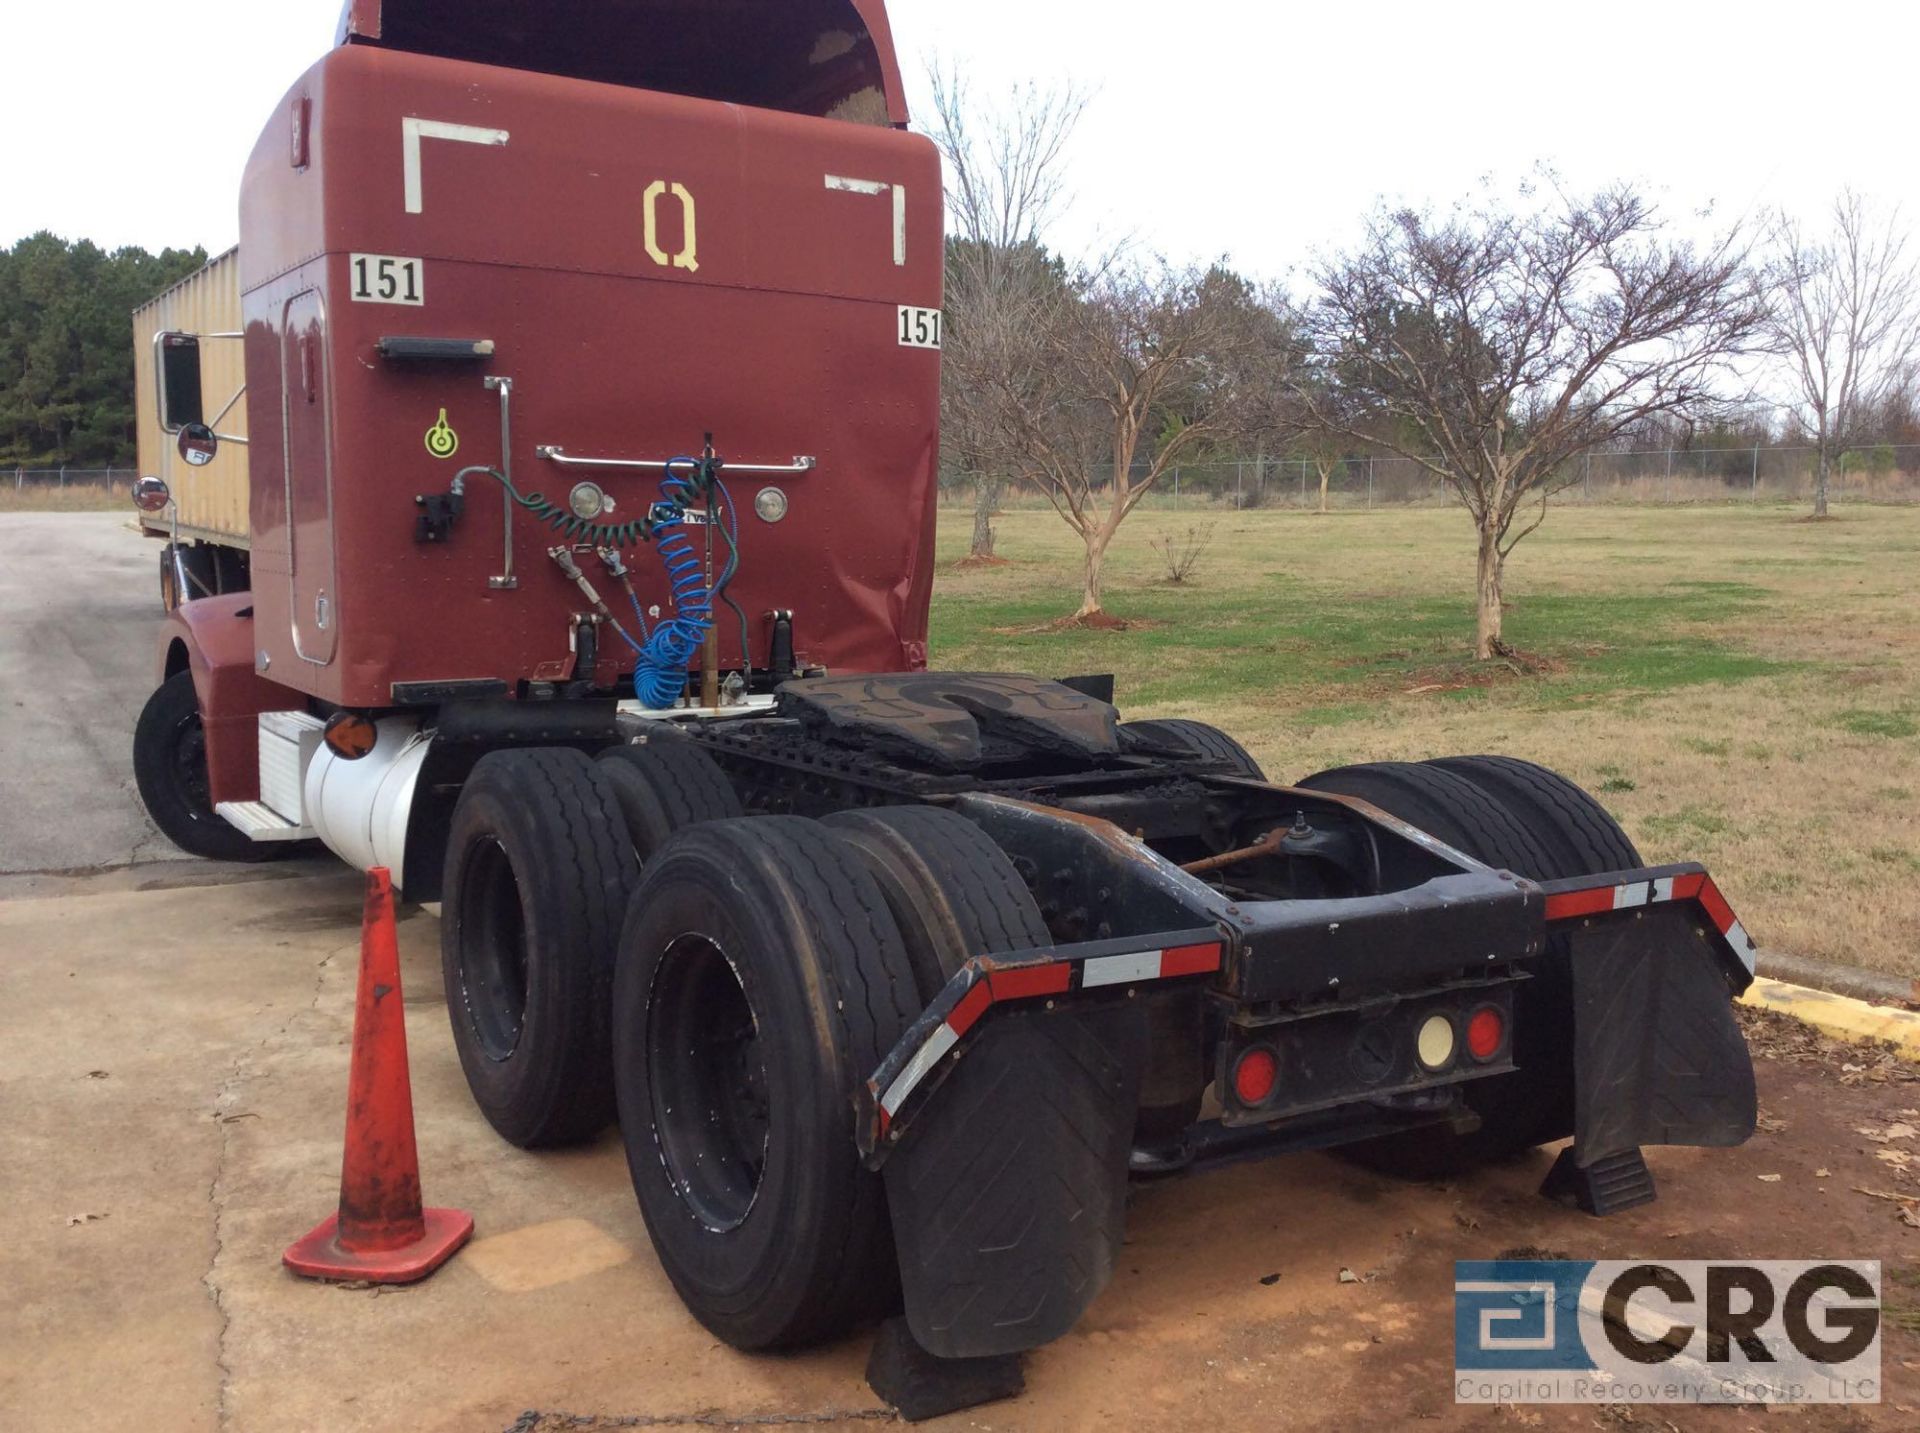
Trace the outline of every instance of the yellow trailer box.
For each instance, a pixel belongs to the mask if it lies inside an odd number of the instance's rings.
[[[139,472],[165,479],[174,497],[173,509],[139,516],[143,528],[154,536],[177,537],[180,544],[245,551],[249,543],[249,452],[243,441],[223,441],[213,461],[206,467],[192,468],[177,453],[173,436],[161,428],[156,388],[156,337],[166,331],[200,334],[204,400],[207,419],[223,438],[245,439],[248,431],[243,345],[237,337],[241,329],[239,252],[235,247],[137,309],[133,315],[136,368]]]

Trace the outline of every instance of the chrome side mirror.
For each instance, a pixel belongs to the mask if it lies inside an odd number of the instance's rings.
[[[203,423],[190,423],[181,427],[178,434],[177,447],[179,454],[188,465],[196,468],[205,466],[212,462],[218,451],[220,441],[212,428]]]
[[[171,501],[170,488],[165,481],[155,476],[144,476],[133,485],[131,492],[133,504],[139,511],[150,514],[162,511]]]

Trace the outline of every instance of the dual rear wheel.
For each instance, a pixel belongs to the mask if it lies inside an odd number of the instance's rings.
[[[898,1303],[898,1272],[880,1177],[862,1166],[856,1145],[854,1093],[968,956],[1044,945],[1040,913],[1004,854],[964,818],[934,809],[895,808],[836,816],[824,823],[790,817],[759,817],[702,826],[678,836],[660,853],[635,894],[622,936],[614,994],[613,1072],[630,1173],[657,1255],[689,1308],[715,1335],[744,1350],[786,1348],[827,1340]]]
[[[1377,763],[1324,772],[1298,783],[1303,787],[1361,798],[1494,868],[1541,881],[1635,869],[1643,862],[1628,836],[1595,799],[1568,779],[1532,763],[1503,756],[1471,756],[1419,763]],[[1516,994],[1514,1037],[1515,1073],[1469,1082],[1461,1091],[1480,1128],[1465,1133],[1434,1125],[1343,1147],[1341,1153],[1370,1168],[1415,1177],[1447,1176],[1572,1135],[1574,1116],[1572,965],[1568,937],[1553,936]]]
[[[1006,856],[972,822],[935,808],[889,808],[814,821],[784,816],[743,817],[722,772],[694,742],[666,736],[592,760],[571,750],[494,753],[478,764],[454,813],[443,896],[443,961],[456,1045],[479,1106],[502,1136],[526,1148],[593,1138],[617,1111],[636,1195],[658,1257],[691,1312],[727,1343],[746,1350],[792,1347],[826,1340],[898,1304],[898,1274],[882,1184],[857,1155],[854,1093],[968,956],[1044,946],[1048,936],[1037,907]]]
[[[560,1145],[594,1137],[614,1118],[609,1007],[619,932],[641,871],[677,829],[740,815],[738,800],[713,762],[686,738],[663,734],[644,744],[613,749],[596,760],[570,749],[502,750],[483,757],[466,783],[452,817],[442,889],[442,964],[455,1043],[476,1102],[498,1133],[523,1149]]]
[[[527,1148],[593,1137],[617,1111],[637,1199],[661,1263],[691,1311],[715,1334],[739,1349],[781,1349],[829,1339],[897,1302],[899,1282],[883,1187],[857,1157],[854,1093],[969,956],[1045,946],[1045,922],[1011,862],[977,826],[948,811],[919,807],[840,813],[823,822],[776,816],[744,818],[723,773],[695,742],[665,735],[593,760],[571,750],[493,753],[477,766],[452,820],[442,925],[449,1005],[461,1058],[481,1109],[504,1137]],[[1386,763],[1322,773],[1301,785],[1366,799],[1486,863],[1541,880],[1635,867],[1638,853],[1594,799],[1550,771],[1508,758],[1470,757],[1422,764]],[[1471,1134],[1434,1126],[1349,1147],[1360,1162],[1407,1175],[1437,1174],[1496,1159],[1571,1132],[1570,954],[1558,942],[1517,997],[1516,1054],[1522,1073],[1472,1083],[1464,1092],[1480,1123]],[[1252,760],[1168,722],[1138,745],[1253,774]]]

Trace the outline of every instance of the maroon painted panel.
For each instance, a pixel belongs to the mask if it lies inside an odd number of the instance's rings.
[[[744,565],[734,593],[751,617],[755,662],[767,662],[767,611],[794,609],[803,656],[842,671],[902,670],[924,662],[937,462],[938,353],[899,344],[898,306],[938,307],[942,296],[939,158],[926,139],[899,132],[354,45],[333,52],[294,88],[309,114],[309,167],[291,167],[285,103],[251,159],[242,198],[258,637],[275,677],[332,702],[378,706],[399,681],[548,678],[569,668],[569,616],[584,604],[543,551],[552,537],[521,514],[515,522],[517,590],[488,587],[502,567],[502,501],[487,477],[470,478],[465,517],[446,545],[414,543],[415,495],[443,491],[461,466],[501,462],[499,400],[481,384],[487,374],[513,378],[513,469],[520,488],[562,497],[577,478],[534,455],[539,444],[584,454],[663,458],[694,450],[709,430],[725,458],[761,464],[817,456],[816,471],[784,480],[792,515],[775,526],[750,512],[758,480],[738,477]],[[318,508],[290,509],[286,463],[295,412],[325,416],[331,456],[332,664],[320,669],[298,661],[292,631],[315,530],[301,525],[296,575],[293,526]],[[325,307],[320,383],[331,402],[281,408],[287,303],[311,288]],[[492,339],[497,351],[486,364],[398,365],[377,354],[384,335]],[[419,305],[354,299],[354,255],[418,261]],[[624,519],[645,512],[659,476],[599,473]],[[632,563],[645,602],[667,599],[657,560],[644,550]],[[459,449],[426,442],[443,409]],[[720,629],[729,666],[741,639],[730,619]],[[618,591],[589,560],[586,569],[609,597]]]

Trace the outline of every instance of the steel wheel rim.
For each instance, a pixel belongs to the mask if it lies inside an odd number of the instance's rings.
[[[771,1133],[768,1085],[757,1020],[733,962],[718,943],[704,935],[687,934],[671,942],[656,968],[648,1011],[645,1044],[656,1142],[669,1182],[692,1218],[713,1233],[726,1233],[746,1223],[764,1178]]]
[[[460,995],[467,1022],[484,1056],[498,1064],[515,1054],[525,1023],[528,990],[528,945],[524,905],[512,863],[498,840],[488,835],[469,852],[460,894],[461,980]]]
[[[184,715],[174,728],[170,776],[180,799],[196,820],[212,813],[204,727],[198,712]]]

